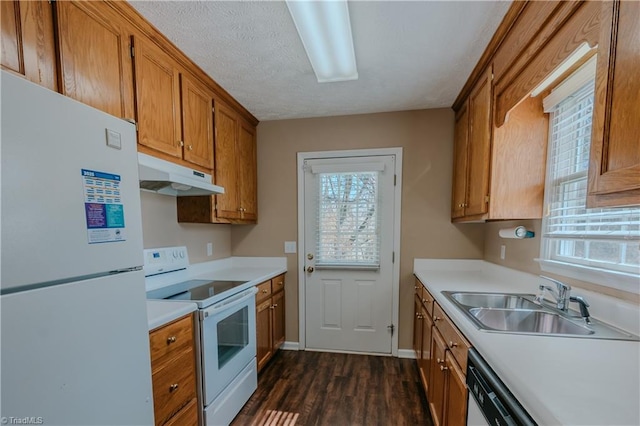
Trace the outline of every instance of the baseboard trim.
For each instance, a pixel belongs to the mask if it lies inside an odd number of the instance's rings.
[[[285,350],[299,351],[299,342],[293,342],[285,341],[281,347],[280,349]]]
[[[416,359],[415,352],[414,350],[410,349],[399,349],[398,352],[398,358],[412,359]]]

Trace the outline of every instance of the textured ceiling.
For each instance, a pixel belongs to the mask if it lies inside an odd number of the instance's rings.
[[[349,6],[359,79],[354,81],[331,83],[318,83],[285,3],[281,1],[153,1],[131,1],[133,6],[187,55],[261,121],[291,118],[326,116],[446,107],[451,106],[510,5],[510,1],[350,1]]]

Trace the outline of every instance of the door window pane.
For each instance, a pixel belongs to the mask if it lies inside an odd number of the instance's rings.
[[[380,200],[378,188],[379,180],[379,172],[360,172],[356,173],[318,173],[318,190],[317,257],[316,266],[346,266],[379,267],[380,261],[380,237],[379,214]]]

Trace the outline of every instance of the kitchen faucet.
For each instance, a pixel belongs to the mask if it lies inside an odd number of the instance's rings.
[[[555,279],[546,276],[540,275],[540,277],[549,281],[555,284],[555,288],[551,286],[543,284],[539,285],[540,294],[535,299],[537,303],[543,302],[544,294],[545,290],[549,290],[554,298],[556,299],[556,308],[567,313],[570,299],[570,292],[571,288],[570,286]]]
[[[564,312],[568,312],[569,303],[574,302],[578,303],[580,307],[580,313],[586,324],[590,324],[590,314],[588,308],[590,306],[582,296],[570,296],[571,287],[568,285],[552,278],[546,276],[540,275],[540,277],[554,283],[557,286],[554,288],[548,285],[541,284],[539,287],[540,292],[536,297],[534,301],[540,305],[544,297],[545,290],[549,290],[556,300],[556,308]]]

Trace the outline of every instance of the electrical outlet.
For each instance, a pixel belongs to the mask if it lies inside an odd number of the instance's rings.
[[[505,260],[506,254],[506,245],[501,245],[500,254],[500,258],[501,260]]]
[[[285,241],[284,246],[284,253],[287,254],[292,254],[297,252],[297,248],[296,243],[295,241]]]
[[[208,242],[206,248],[207,246],[207,256],[212,256],[213,254],[213,244],[212,242]]]

